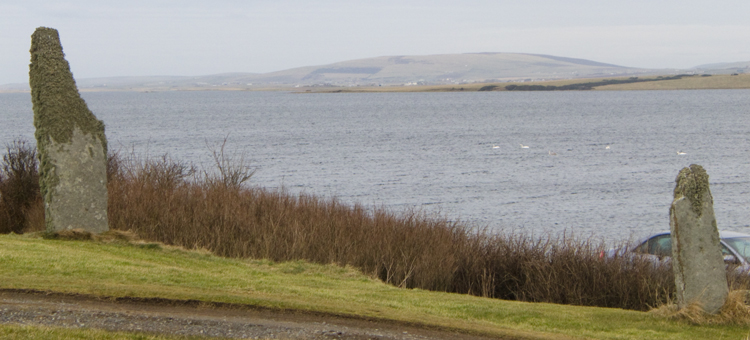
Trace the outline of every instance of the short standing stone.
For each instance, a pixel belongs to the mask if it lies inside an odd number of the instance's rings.
[[[35,135],[39,152],[40,166],[40,185],[45,207],[45,221],[48,232],[70,229],[82,229],[96,233],[108,231],[107,206],[107,182],[106,178],[107,146],[103,123],[95,117],[79,94],[68,63],[65,59],[57,30],[50,28],[40,27],[33,33],[31,45],[30,83],[34,115]]]
[[[728,292],[724,261],[720,246],[720,240],[713,208],[713,201],[709,188],[708,176],[706,172],[701,166],[693,164],[681,170],[677,176],[673,202],[670,209],[670,222],[673,258],[673,266],[677,291],[677,301],[680,308],[695,302],[699,303],[705,311],[712,314],[718,312],[725,302]]]

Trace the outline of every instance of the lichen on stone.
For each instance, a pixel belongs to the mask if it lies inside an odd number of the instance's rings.
[[[676,200],[683,197],[691,201],[692,209],[698,216],[702,216],[702,207],[705,199],[711,199],[709,187],[709,176],[702,166],[696,164],[692,164],[688,167],[684,168],[679,172],[675,181],[676,185],[674,191],[674,199]]]

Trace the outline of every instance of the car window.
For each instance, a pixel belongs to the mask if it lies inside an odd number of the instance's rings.
[[[646,253],[661,257],[672,256],[672,250],[671,235],[667,234],[665,235],[659,235],[650,239],[636,249],[637,252]],[[743,249],[747,251],[747,253],[739,253],[746,257],[750,255],[750,238],[744,239]],[[721,244],[722,255],[733,255],[733,253],[723,244]],[[740,239],[730,239],[740,243]],[[733,248],[737,249],[734,245],[730,243]]]
[[[668,234],[664,235],[659,235],[651,238],[646,241],[635,249],[634,251],[640,253],[650,254],[658,256],[671,256],[671,236]]]
[[[648,249],[648,253],[653,255],[660,256],[672,256],[672,250],[671,235],[663,235],[657,236],[649,240]]]
[[[735,255],[723,244],[721,244],[722,255]]]
[[[672,256],[672,236],[668,234],[652,237],[635,249],[635,252],[655,255],[661,257],[668,256]],[[739,237],[737,238],[723,239],[721,240],[729,244],[729,246],[736,250],[741,256],[750,261],[750,237]],[[735,255],[728,247],[721,243],[721,255]]]
[[[735,250],[741,256],[750,261],[750,238],[746,237],[739,237],[737,238],[729,238],[722,240]]]

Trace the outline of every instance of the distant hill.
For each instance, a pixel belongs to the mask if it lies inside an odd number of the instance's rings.
[[[740,62],[716,63],[710,64],[706,64],[697,66],[693,69],[699,70],[704,73],[718,74],[739,73],[750,73],[750,61],[744,61]]]
[[[346,61],[325,65],[303,67],[262,74],[244,73],[232,73],[190,77],[182,76],[123,77],[77,79],[78,88],[91,90],[102,89],[157,90],[176,89],[199,89],[232,88],[243,89],[304,86],[325,86],[454,84],[480,82],[529,81],[581,78],[612,77],[664,73],[659,70],[633,68],[588,60],[547,55],[514,53],[470,53],[415,56],[388,56]],[[10,84],[0,86],[0,90],[29,89],[27,84]]]
[[[304,67],[235,79],[239,83],[271,83],[308,85],[321,84],[346,85],[441,84],[472,82],[563,79],[570,78],[585,78],[637,74],[654,71],[608,64],[587,60],[544,55],[509,53],[476,53],[472,54],[453,54],[418,56],[388,56],[347,61],[327,65]]]

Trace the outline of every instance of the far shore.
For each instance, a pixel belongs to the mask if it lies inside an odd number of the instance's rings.
[[[413,85],[361,86],[301,86],[297,87],[289,86],[242,87],[232,86],[192,87],[86,87],[79,88],[79,92],[140,92],[144,93],[172,91],[281,91],[297,93],[357,93],[380,92],[466,92],[489,91],[508,91],[507,87],[514,84],[518,88],[533,86],[557,87],[588,83],[596,83],[605,80],[626,80],[632,78],[626,77],[572,79],[528,82],[509,82],[475,83],[437,85]],[[717,89],[750,89],[750,74],[722,74],[718,75],[686,75],[680,79],[662,79],[670,76],[653,76],[639,77],[639,82],[595,86],[588,90],[607,91],[648,90],[694,90]],[[0,93],[29,93],[31,90],[14,88],[4,89],[0,88]]]
[[[608,78],[590,78],[588,79],[575,79],[529,82],[478,83],[442,85],[406,86],[353,87],[310,87],[294,89],[298,92],[331,93],[388,92],[465,92],[488,91],[507,91],[506,87],[510,85],[520,86],[525,85],[560,86],[593,82],[599,82]],[[623,90],[690,90],[713,89],[750,89],[750,74],[728,75],[692,75],[674,80],[661,80],[657,76],[639,77],[648,81],[624,84],[597,86],[590,90],[610,91]],[[617,77],[608,79],[619,80],[627,79],[630,77]]]

